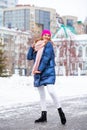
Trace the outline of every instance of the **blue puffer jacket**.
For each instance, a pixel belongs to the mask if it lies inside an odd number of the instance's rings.
[[[52,84],[56,83],[55,82],[55,59],[54,61],[55,57],[52,43],[50,42],[48,42],[45,47],[43,52],[42,56],[38,69],[41,73],[39,74],[35,74],[34,77],[34,85],[35,87],[39,87],[43,85]],[[34,60],[35,61],[36,56],[36,52],[33,51],[35,50],[31,47],[30,46],[27,56],[27,60]]]

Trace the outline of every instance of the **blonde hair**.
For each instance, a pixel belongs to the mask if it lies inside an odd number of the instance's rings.
[[[43,36],[41,36],[41,37],[36,39],[33,44],[34,46],[38,41],[43,40]],[[51,40],[51,36],[48,41],[50,41],[51,42],[53,46],[55,46],[54,42]]]

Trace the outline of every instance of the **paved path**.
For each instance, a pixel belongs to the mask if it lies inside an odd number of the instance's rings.
[[[54,107],[52,103],[48,103],[48,122],[46,123],[42,123],[36,124],[35,125],[34,120],[38,118],[40,114],[40,108],[39,103],[29,105],[25,105],[19,104],[16,106],[10,108],[6,108],[0,107],[0,130],[87,130],[87,96],[82,97],[64,100],[61,101],[63,108],[66,114],[67,120],[67,122],[65,126],[61,125],[57,110]]]

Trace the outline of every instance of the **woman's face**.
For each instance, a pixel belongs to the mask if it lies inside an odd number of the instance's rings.
[[[44,34],[43,36],[43,40],[47,40],[46,41],[50,40],[51,36],[48,34]]]

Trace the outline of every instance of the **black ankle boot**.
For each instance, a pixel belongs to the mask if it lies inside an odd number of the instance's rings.
[[[66,122],[66,118],[64,113],[62,109],[63,108],[58,108],[58,112],[61,120],[61,122],[64,126]]]
[[[41,117],[39,119],[35,120],[35,123],[43,122],[47,122],[47,111],[42,111],[41,113]]]

